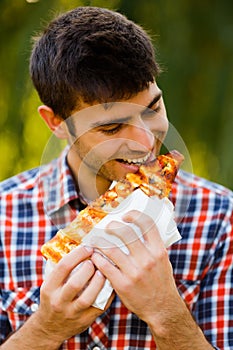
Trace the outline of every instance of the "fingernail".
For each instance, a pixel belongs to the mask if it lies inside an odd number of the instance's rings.
[[[89,246],[87,246],[85,245],[84,247],[88,253],[92,253],[93,252],[93,248]]]
[[[96,273],[98,276],[103,277],[104,277],[100,270],[97,270]]]

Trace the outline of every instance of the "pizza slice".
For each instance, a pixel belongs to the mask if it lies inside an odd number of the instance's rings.
[[[168,197],[170,192],[178,170],[180,166],[184,159],[183,155],[181,155],[178,151],[174,150],[169,153],[162,155],[158,156],[155,160],[148,164],[141,166],[139,172],[143,178],[143,182],[140,186],[140,189],[146,194],[151,197],[155,195],[159,197],[159,198]],[[130,177],[130,174],[127,176]]]
[[[82,242],[83,237],[87,235],[97,223],[112,211],[126,198],[136,189],[141,189],[144,193],[150,197],[155,196],[161,198],[168,197],[178,170],[184,158],[178,151],[172,151],[164,155],[159,155],[152,161],[146,164],[140,166],[136,173],[128,173],[124,179],[117,181],[114,187],[108,190],[80,212],[74,220],[67,226],[63,229],[60,229],[54,237],[43,245],[41,249],[42,254],[45,258],[57,263],[64,255],[68,253]]]

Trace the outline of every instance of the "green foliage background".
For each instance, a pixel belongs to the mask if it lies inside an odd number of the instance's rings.
[[[99,6],[116,9],[145,27],[153,37],[158,51],[158,58],[164,70],[158,82],[163,91],[169,119],[182,136],[190,153],[195,173],[233,188],[233,164],[232,160],[233,148],[233,17],[233,0],[176,0],[97,0],[93,1],[63,0],[27,0],[0,0],[0,89],[0,181],[17,173],[40,164],[42,153],[50,134],[37,112],[40,101],[31,84],[28,72],[28,64],[31,47],[31,37],[41,30],[46,23],[57,14],[81,5],[90,6]]]

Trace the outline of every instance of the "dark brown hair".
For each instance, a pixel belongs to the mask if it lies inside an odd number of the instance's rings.
[[[51,22],[40,37],[35,40],[30,62],[30,71],[32,79],[42,102],[53,109],[54,113],[65,119],[78,107],[80,100],[90,104],[96,102],[100,103],[120,100],[129,98],[148,87],[149,82],[153,82],[154,78],[159,72],[159,65],[155,62],[154,49],[149,36],[141,27],[117,12],[97,7],[79,7],[62,15]]]

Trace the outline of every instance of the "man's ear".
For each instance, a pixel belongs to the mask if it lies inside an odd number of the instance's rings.
[[[41,105],[43,106],[38,107],[38,111],[40,115],[50,129],[56,136],[57,137],[61,139],[67,139],[68,135],[68,131],[65,123],[63,119],[58,116],[54,114],[53,110],[49,107],[45,105]]]

